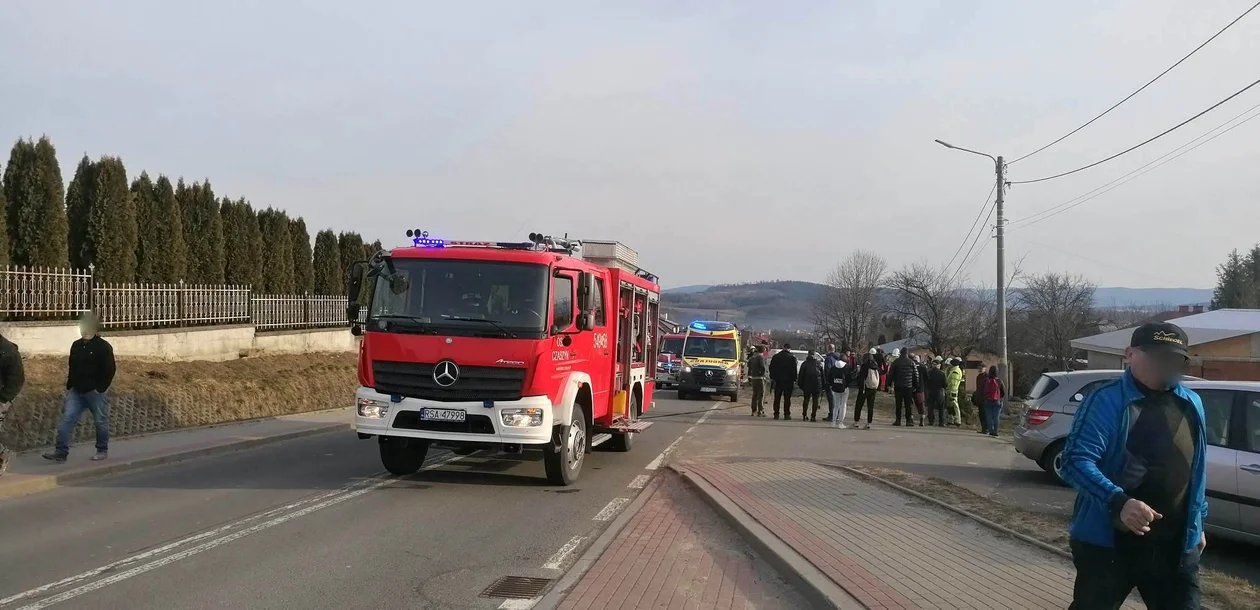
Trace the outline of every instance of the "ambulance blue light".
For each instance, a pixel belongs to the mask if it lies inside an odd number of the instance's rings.
[[[707,326],[704,324],[700,322],[693,322],[691,325],[692,328],[699,330],[707,330]]]

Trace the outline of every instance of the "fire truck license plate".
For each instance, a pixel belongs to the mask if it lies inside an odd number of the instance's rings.
[[[466,412],[462,410],[430,408],[427,408],[420,411],[420,419],[425,420],[435,421],[464,422],[466,418]]]

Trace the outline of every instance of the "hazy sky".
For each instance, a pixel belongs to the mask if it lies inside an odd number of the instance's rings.
[[[933,144],[935,138],[1014,159],[1076,127],[1154,76],[1252,4],[1250,0],[835,2],[519,2],[231,2],[8,0],[0,11],[0,140],[47,134],[57,147],[67,181],[80,155],[119,154],[130,170],[211,180],[216,192],[303,215],[311,228],[353,229],[396,246],[411,225],[451,239],[517,239],[533,230],[628,243],[666,286],[773,279],[818,280],[853,248],[876,249],[894,266],[924,258],[944,264],[954,254],[992,185],[992,162]],[[1024,271],[1060,270],[1084,274],[1103,285],[1210,287],[1225,253],[1260,241],[1259,119],[1068,212],[1009,235],[1008,260],[1023,259]],[[1010,180],[1035,178],[1087,164],[1155,135],[1260,77],[1259,10],[1149,89],[1078,135],[1010,168]],[[1013,187],[1006,204],[1012,222],[1114,181],[1260,102],[1259,86],[1173,134],[1120,159],[1064,179]],[[970,278],[993,283],[994,245],[984,238]]]

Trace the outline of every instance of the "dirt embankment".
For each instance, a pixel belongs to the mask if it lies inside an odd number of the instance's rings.
[[[151,363],[119,360],[117,374],[109,392],[110,430],[112,436],[125,436],[242,420],[307,412],[350,405],[355,385],[356,354],[325,353],[253,357],[225,362]],[[23,450],[52,444],[60,413],[66,378],[65,358],[28,358],[24,360],[27,383],[11,409],[2,435],[10,449]],[[90,415],[83,415],[73,439],[81,442],[95,437]]]

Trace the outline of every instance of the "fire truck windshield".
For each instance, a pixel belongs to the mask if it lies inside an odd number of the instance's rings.
[[[661,346],[659,351],[662,353],[674,354],[676,355],[681,354],[684,340],[682,337],[667,337],[662,340]]]
[[[377,281],[372,299],[369,319],[385,322],[392,318],[415,324],[441,327],[444,333],[465,330],[471,333],[484,333],[489,329],[515,333],[544,333],[547,312],[547,266],[534,264],[463,260],[396,259],[392,260],[399,282]]]
[[[687,337],[683,353],[683,357],[694,358],[712,358],[734,360],[738,358],[735,340],[729,338],[695,337]]]

